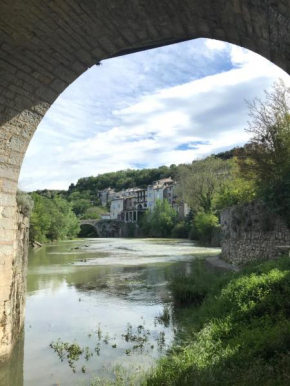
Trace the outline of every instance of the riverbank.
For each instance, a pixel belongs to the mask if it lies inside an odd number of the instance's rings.
[[[179,332],[184,334],[181,346],[177,339],[175,348],[171,350],[166,358],[160,360],[157,366],[143,383],[148,386],[219,385],[288,385],[290,376],[290,323],[289,319],[290,309],[289,303],[290,285],[290,261],[288,257],[277,260],[254,264],[244,268],[239,272],[209,272],[205,267],[205,262],[197,262],[196,267],[188,277],[175,278],[171,283],[171,289],[175,302],[174,313],[176,320],[186,317],[188,322],[187,330]]]

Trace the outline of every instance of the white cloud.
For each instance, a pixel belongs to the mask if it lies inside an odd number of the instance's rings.
[[[227,44],[225,42],[212,39],[206,39],[205,43],[206,47],[210,49],[210,50],[223,51],[227,49]]]
[[[244,100],[263,96],[263,89],[269,89],[274,80],[281,76],[289,83],[289,76],[265,59],[244,49],[221,42],[208,40],[198,40],[107,61],[100,67],[95,67],[86,73],[60,96],[45,117],[31,143],[22,170],[20,184],[22,188],[30,190],[38,188],[65,188],[80,177],[142,165],[149,167],[190,162],[194,159],[245,143],[248,137],[244,130],[247,120],[247,111]]]

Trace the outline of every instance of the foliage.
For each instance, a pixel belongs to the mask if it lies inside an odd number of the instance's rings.
[[[234,147],[234,148],[227,151],[221,152],[217,154],[213,155],[214,157],[219,158],[223,160],[229,160],[234,158],[237,152],[237,151],[242,152],[243,152],[244,148],[242,147]]]
[[[80,230],[78,219],[72,211],[71,206],[67,201],[57,196],[51,199],[41,196],[36,193],[32,193],[31,196],[34,202],[34,207],[31,215],[30,226],[30,240],[32,241],[36,240],[40,242],[45,242],[51,240],[55,240],[76,237]]]
[[[215,210],[219,211],[227,207],[238,205],[242,205],[253,201],[256,197],[256,191],[254,182],[251,180],[247,180],[241,177],[238,172],[236,168],[236,163],[234,165],[231,176],[224,184],[216,194],[213,200],[213,206]]]
[[[148,169],[141,169],[133,170],[129,169],[120,171],[101,174],[95,177],[94,176],[79,179],[76,185],[72,184],[69,189],[69,196],[77,192],[82,193],[86,191],[92,194],[105,189],[110,188],[118,190],[136,187],[145,188],[154,181],[160,179],[170,177],[174,178],[176,173],[176,165],[171,165],[170,167],[162,166],[158,168]]]
[[[192,223],[192,227],[194,228],[199,240],[204,241],[202,242],[208,243],[212,240],[215,230],[217,229],[219,225],[219,221],[217,217],[212,213],[198,212],[195,216],[193,221]]]
[[[72,205],[72,209],[74,213],[78,216],[80,216],[84,215],[85,212],[90,208],[91,204],[90,205],[90,200],[82,198],[80,198],[77,200],[71,201]]]
[[[82,214],[80,218],[83,219],[100,219],[102,213],[103,215],[105,207],[93,206],[95,207],[90,207],[86,209],[86,211]]]
[[[177,223],[174,227],[171,234],[173,238],[188,238],[189,230],[189,225],[187,222],[183,221]]]
[[[180,184],[180,193],[181,199],[188,203],[194,212],[204,211],[205,212],[211,212],[213,204],[213,200],[215,195],[221,188],[230,175],[231,163],[214,157],[210,157],[200,161],[195,161],[190,165],[180,166],[178,177]]]
[[[290,294],[290,263],[289,258],[283,258],[278,261],[255,264],[238,273],[215,274],[207,272],[201,281],[200,274],[193,271],[192,277],[187,278],[181,277],[176,282],[171,284],[173,296],[179,299],[192,300],[192,306],[186,308],[195,322],[192,326],[191,341],[183,347],[172,350],[168,357],[160,361],[157,367],[150,375],[144,383],[149,386],[156,385],[225,385],[285,385],[289,383],[290,370],[290,343],[289,332],[290,324],[289,320],[290,308],[288,299]],[[180,310],[176,310],[176,316],[180,315]],[[206,286],[205,281],[212,284]]]
[[[265,102],[256,99],[252,102],[248,103],[250,114],[252,120],[247,130],[252,136],[248,144],[246,145],[242,154],[238,153],[237,159],[241,176],[248,181],[253,181],[256,187],[258,197],[264,200],[271,209],[281,215],[287,220],[289,220],[290,206],[290,131],[290,88],[286,87],[284,83],[281,81],[274,84],[272,92],[266,94]]]
[[[112,377],[105,378],[101,378],[97,376],[93,378],[90,384],[90,386],[139,386],[143,375],[143,372],[139,370],[139,371],[134,374],[130,374],[132,372],[125,368],[120,365],[117,365],[113,367],[113,378],[115,379],[111,379]]]
[[[174,227],[177,215],[175,210],[171,207],[167,200],[156,200],[155,206],[152,212],[147,212],[143,218],[142,226],[144,231],[148,233],[150,236],[159,237],[166,237],[170,235]]]
[[[181,306],[190,305],[188,304],[200,305],[209,291],[212,285],[213,273],[205,269],[205,262],[201,259],[197,259],[193,265],[193,270],[191,275],[185,276],[178,276],[173,278],[170,283],[170,289],[173,295],[173,299],[176,305]]]

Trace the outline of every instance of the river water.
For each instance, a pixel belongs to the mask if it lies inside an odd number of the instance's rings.
[[[187,240],[167,239],[110,239],[106,238],[62,242],[47,245],[35,251],[31,250],[29,256],[27,287],[26,319],[23,332],[14,350],[10,361],[0,366],[0,386],[14,386],[89,385],[93,377],[112,377],[115,367],[120,364],[130,373],[143,371],[154,365],[159,357],[164,355],[173,342],[176,329],[174,322],[170,317],[172,300],[167,285],[169,279],[175,275],[190,273],[193,259],[219,253],[219,249],[197,247],[194,243]],[[76,343],[84,350],[77,360],[72,361],[70,366],[65,354],[62,360],[50,345],[52,343],[58,347],[65,341],[69,345]]]

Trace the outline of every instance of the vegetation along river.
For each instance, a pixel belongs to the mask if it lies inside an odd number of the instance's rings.
[[[89,385],[94,377],[111,377],[116,366],[121,365],[129,372],[138,373],[154,365],[172,344],[178,327],[170,316],[172,299],[167,286],[168,281],[172,276],[191,272],[193,259],[219,253],[218,249],[201,248],[186,240],[168,239],[110,239],[106,238],[70,241],[47,245],[37,250],[30,250],[27,280],[27,295],[25,327],[10,360],[0,366],[0,384],[7,386]]]

